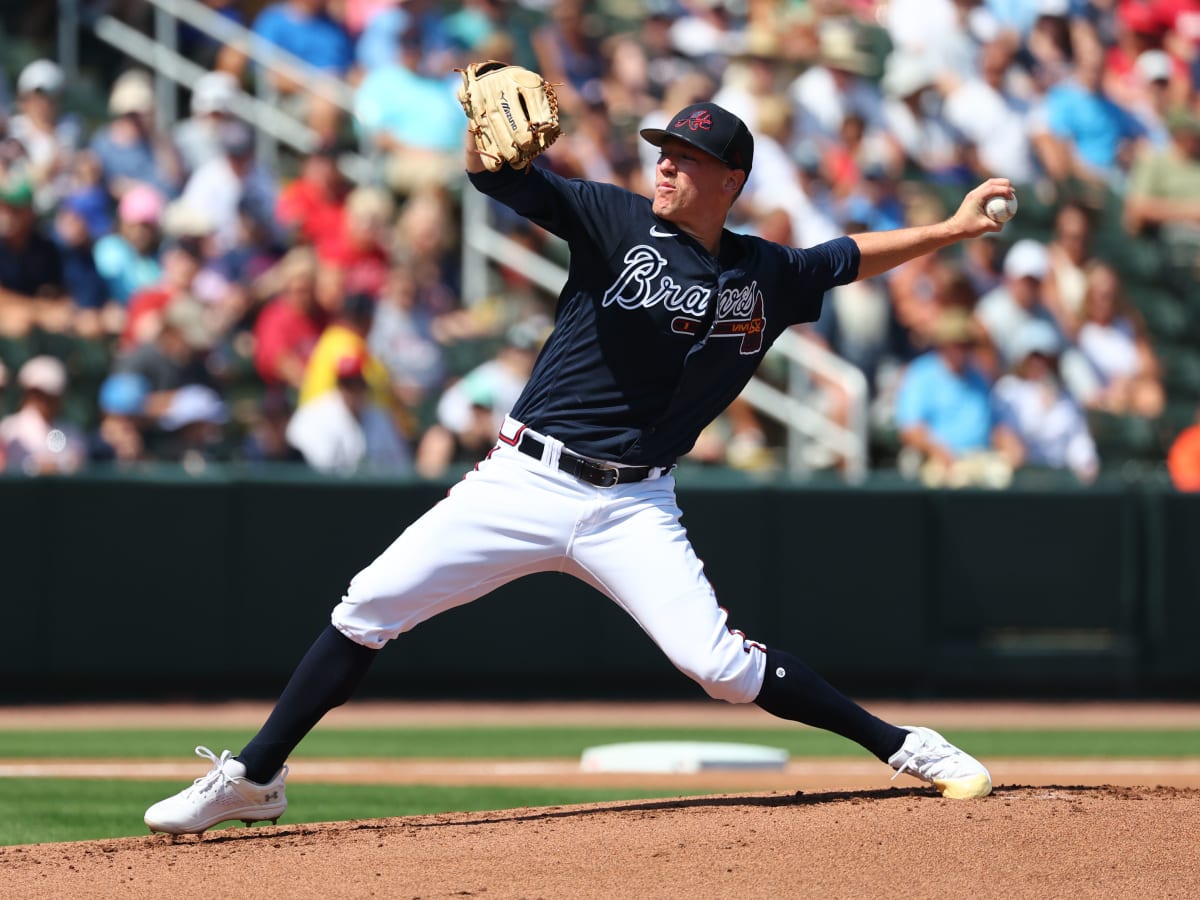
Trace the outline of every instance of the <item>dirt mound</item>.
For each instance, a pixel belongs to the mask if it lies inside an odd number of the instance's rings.
[[[196,898],[266,896],[295,898],[442,897],[856,897],[1173,897],[1200,896],[1200,871],[1193,858],[1200,831],[1200,789],[1003,785],[982,801],[952,802],[924,788],[728,795],[301,825],[228,829],[176,840],[163,836],[0,848],[0,892],[7,898]]]

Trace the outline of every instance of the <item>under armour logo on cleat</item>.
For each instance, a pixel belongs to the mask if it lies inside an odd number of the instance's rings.
[[[679,235],[674,233],[659,231],[656,226],[652,226],[649,232],[651,236],[658,237],[674,237]]]
[[[264,802],[269,802],[269,801],[278,799],[278,791],[274,791],[264,796]]]

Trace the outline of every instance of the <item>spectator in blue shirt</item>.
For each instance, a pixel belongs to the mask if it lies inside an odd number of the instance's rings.
[[[285,0],[266,6],[252,24],[254,33],[317,68],[343,77],[348,71],[353,61],[352,45],[348,34],[343,26],[328,16],[326,0]]]
[[[453,60],[447,55],[441,55],[441,69],[428,70],[435,58],[426,54],[419,32],[413,29],[403,35],[393,63],[370,71],[359,87],[354,101],[357,123],[372,146],[386,155],[385,172],[389,184],[401,194],[408,194],[418,187],[446,182],[461,173],[462,111],[456,93],[462,78],[453,70]]]
[[[254,21],[252,29],[255,34],[319,70],[338,78],[346,78],[354,62],[352,41],[345,27],[328,14],[328,0],[283,0],[265,7]],[[270,83],[283,97],[283,109],[305,121],[318,133],[320,141],[331,142],[336,138],[341,125],[341,110],[324,93],[310,91],[303,76],[284,67],[284,72],[273,68],[268,77]]]
[[[118,228],[113,232],[100,238],[94,245],[93,256],[97,271],[106,283],[107,297],[124,306],[133,293],[157,283],[160,277],[159,246],[161,238],[161,219],[165,206],[165,200],[159,192],[145,184],[139,184],[127,191],[118,205]]]
[[[86,219],[77,202],[68,197],[60,205],[56,214],[54,231],[62,260],[64,288],[72,300],[78,312],[75,324],[76,331],[88,337],[98,337],[100,330],[99,312],[108,304],[109,296],[106,282],[97,269],[93,254],[93,246]]]
[[[916,452],[932,471],[950,472],[963,461],[1011,444],[1011,440],[997,424],[994,417],[989,382],[973,363],[972,356],[977,338],[969,312],[952,306],[943,311],[933,329],[934,349],[919,357],[910,364],[901,381],[896,403],[895,419],[902,444]]]
[[[136,185],[144,184],[169,197],[176,193],[183,176],[181,161],[171,141],[155,125],[155,99],[152,78],[146,70],[132,69],[123,73],[114,82],[109,99],[109,121],[94,133],[89,146],[100,164],[109,194],[119,198]]]
[[[491,34],[493,29],[482,9],[472,10],[469,2],[447,18],[432,0],[386,0],[385,4],[370,15],[355,42],[355,52],[358,65],[366,72],[395,63],[397,44],[405,34],[417,34],[426,56],[434,57],[455,52],[460,48],[477,46],[481,40]],[[490,1],[475,5],[490,9],[494,5]],[[450,20],[458,22],[458,28],[451,32]]]
[[[1102,47],[1095,38],[1080,40],[1077,52],[1075,77],[1052,88],[1047,94],[1042,107],[1043,130],[1035,139],[1035,145],[1047,173],[1058,182],[1075,176],[1085,181],[1119,185],[1130,164],[1135,141],[1146,134],[1145,128],[1135,116],[1108,97],[1103,88],[1104,62]]]

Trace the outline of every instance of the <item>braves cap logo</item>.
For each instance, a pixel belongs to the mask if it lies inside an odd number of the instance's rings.
[[[693,113],[689,117],[679,119],[674,122],[672,128],[679,129],[686,127],[692,131],[702,130],[707,131],[711,129],[713,124],[713,120],[711,114],[706,110],[700,110]]]

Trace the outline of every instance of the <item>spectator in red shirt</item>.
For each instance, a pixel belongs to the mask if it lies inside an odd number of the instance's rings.
[[[1147,51],[1162,51],[1170,24],[1150,5],[1132,0],[1125,0],[1117,5],[1114,17],[1115,40],[1106,52],[1104,88],[1114,101],[1135,112],[1148,102],[1146,80],[1138,66],[1138,59]],[[1185,100],[1188,78],[1187,65],[1180,59],[1167,55],[1166,60],[1169,66],[1166,76],[1169,83],[1173,84],[1172,95]]]
[[[350,193],[346,200],[344,221],[340,230],[322,236],[316,246],[321,262],[335,266],[343,272],[343,289],[348,293],[362,293],[378,298],[386,281],[390,264],[388,245],[396,208],[389,193],[379,188],[359,187]]]
[[[178,298],[192,299],[193,284],[201,268],[203,256],[201,243],[195,238],[180,238],[164,247],[162,258],[162,274],[158,283],[137,291],[130,297],[124,327],[120,340],[121,350],[127,350],[156,339],[162,324],[163,312],[172,301]]]
[[[255,323],[254,332],[255,343],[254,362],[257,372],[268,386],[285,386],[299,390],[308,358],[325,325],[325,316],[316,299],[317,262],[312,249],[299,246],[290,251],[277,266],[281,287],[276,296],[266,304]]]
[[[340,233],[343,228],[345,198],[348,188],[347,181],[338,168],[336,148],[331,144],[324,144],[315,149],[304,161],[299,177],[284,187],[277,200],[276,215],[280,223],[291,231],[296,242],[315,244],[330,235]]]

